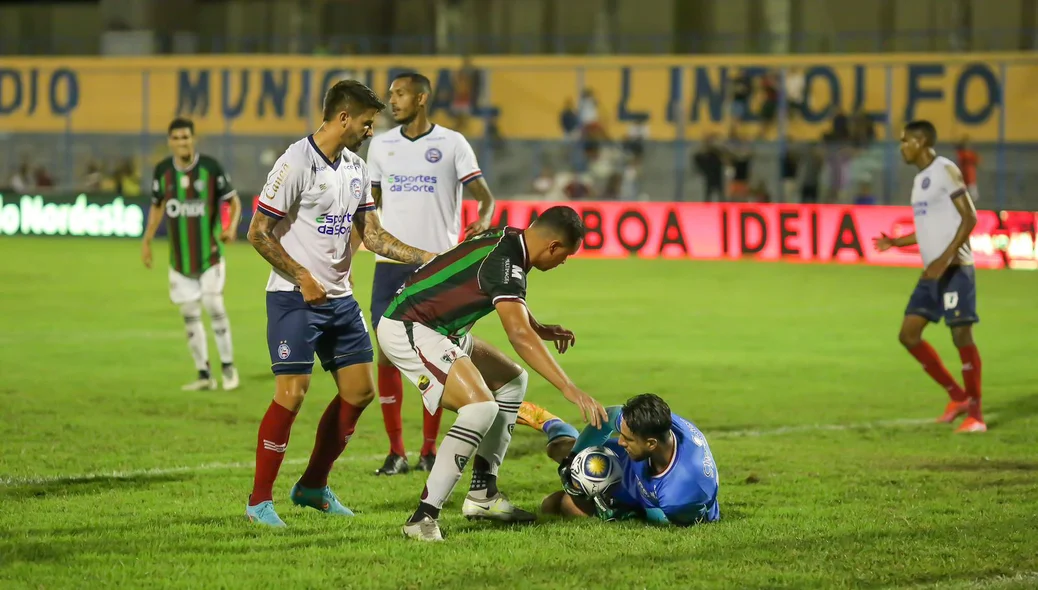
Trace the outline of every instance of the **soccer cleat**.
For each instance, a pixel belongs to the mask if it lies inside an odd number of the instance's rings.
[[[417,465],[415,469],[417,471],[430,472],[432,469],[436,459],[436,453],[428,453],[421,456]]]
[[[956,429],[955,433],[982,433],[987,431],[987,425],[982,421],[971,417],[967,417],[960,426]]]
[[[410,470],[408,462],[406,457],[397,455],[391,453],[386,458],[383,466],[375,471],[375,475],[384,475],[389,476],[408,473]]]
[[[250,522],[275,527],[285,527],[286,525],[277,514],[274,508],[272,501],[265,501],[253,506],[247,504],[245,516]]]
[[[549,421],[557,418],[557,417],[541,407],[524,400],[521,404],[517,417],[517,424],[529,427],[539,431],[543,431],[544,424]]]
[[[181,387],[181,391],[198,391],[213,390],[217,389],[217,381],[211,377],[204,378],[200,377],[195,380]]]
[[[440,530],[438,521],[427,515],[417,522],[408,522],[402,528],[403,535],[408,538],[428,542],[440,542],[444,540]]]
[[[240,383],[239,376],[237,370],[232,364],[222,369],[222,386],[224,391],[230,391],[238,388]]]
[[[947,405],[944,412],[937,420],[938,423],[950,423],[963,414],[967,413],[969,405],[969,401],[950,401]]]
[[[536,520],[536,515],[521,509],[513,505],[504,493],[499,492],[494,496],[484,500],[472,498],[471,494],[465,497],[462,508],[463,515],[470,520],[493,520],[512,523],[521,522],[531,522]]]
[[[297,482],[293,487],[290,493],[292,502],[298,506],[305,507],[310,507],[327,514],[346,516],[354,516],[354,513],[348,508],[344,506],[328,486],[318,489],[305,488]]]

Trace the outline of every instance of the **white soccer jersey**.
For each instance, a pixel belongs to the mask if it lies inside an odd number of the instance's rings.
[[[461,213],[463,186],[482,176],[473,149],[462,134],[435,124],[428,133],[413,139],[404,137],[402,125],[371,140],[367,160],[372,186],[381,188],[381,218],[383,227],[403,242],[411,246],[434,253],[443,252],[457,245],[461,231]],[[378,255],[377,261],[395,262]]]
[[[260,195],[257,213],[265,214],[279,220],[273,232],[289,255],[309,271],[325,288],[329,298],[349,296],[352,292],[348,280],[351,264],[350,237],[354,216],[375,209],[366,165],[360,157],[345,149],[334,162],[329,162],[313,141],[311,135],[292,144],[276,162]],[[273,268],[267,284],[266,291],[292,291],[298,287],[295,279]]]
[[[962,219],[952,200],[965,192],[960,171],[950,159],[938,156],[930,165],[915,176],[911,198],[917,240],[924,265],[928,265],[939,257],[952,242]],[[973,264],[973,259],[970,245],[968,239],[958,253],[959,264]]]

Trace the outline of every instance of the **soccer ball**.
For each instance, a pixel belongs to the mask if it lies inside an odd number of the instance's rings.
[[[570,478],[574,483],[586,496],[590,497],[604,492],[622,480],[622,468],[619,458],[614,451],[606,447],[598,446],[586,448],[576,455],[570,465]]]

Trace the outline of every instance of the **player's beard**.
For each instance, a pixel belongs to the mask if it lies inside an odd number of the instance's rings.
[[[408,116],[400,118],[394,117],[395,122],[400,125],[406,126],[412,123],[417,117],[418,111],[416,110]]]

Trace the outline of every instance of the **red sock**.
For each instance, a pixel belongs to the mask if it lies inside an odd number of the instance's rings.
[[[301,485],[308,488],[324,488],[327,484],[329,474],[336,459],[341,455],[355,430],[356,424],[364,408],[353,406],[336,395],[323,414],[318,426],[315,444],[307,467],[300,481]]]
[[[953,401],[965,401],[967,397],[965,391],[958,384],[943,364],[938,354],[928,342],[922,340],[919,345],[909,351],[922,365],[925,372],[947,391]]]
[[[253,491],[250,497],[250,505],[256,505],[262,502],[272,500],[272,489],[282,463],[292,427],[296,414],[277,403],[272,401],[261,422],[259,429],[256,456],[256,466]]]
[[[423,456],[436,453],[436,444],[442,416],[442,408],[437,408],[436,414],[430,414],[423,404],[423,443],[420,454]]]
[[[402,400],[403,396],[401,374],[395,366],[378,365],[378,394],[386,432],[389,438],[390,446],[390,453],[400,456],[406,456],[402,432]]]
[[[981,404],[981,371],[982,365],[980,356],[976,345],[970,345],[958,349],[962,363],[962,373],[965,386],[965,392],[970,400],[969,409],[969,416],[982,421]]]

